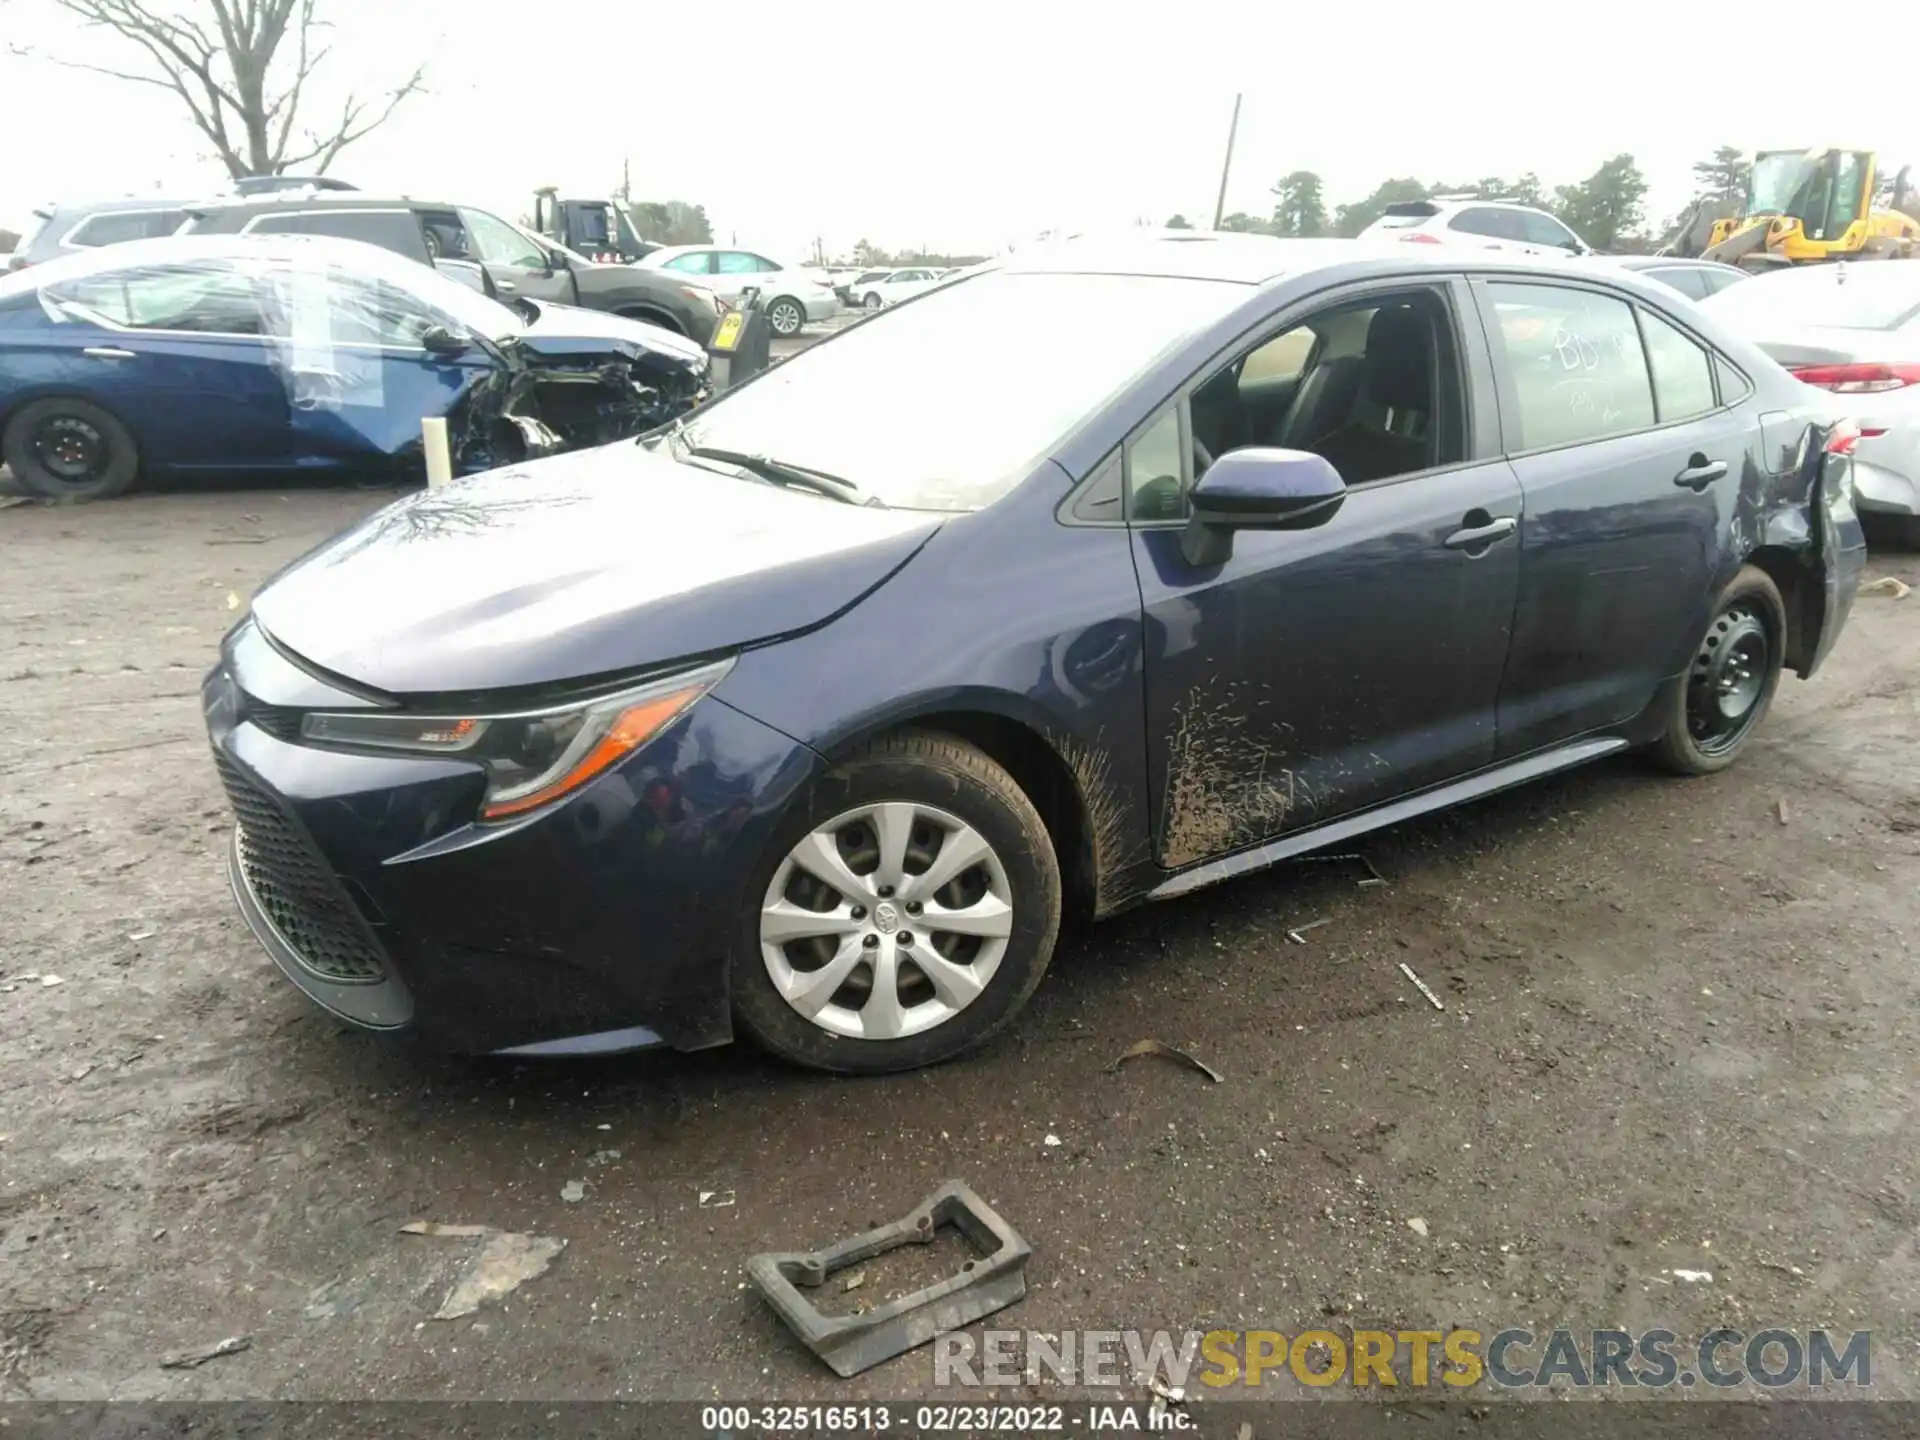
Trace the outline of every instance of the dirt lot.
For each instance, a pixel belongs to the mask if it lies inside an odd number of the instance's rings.
[[[931,1386],[928,1351],[841,1383],[796,1344],[743,1282],[746,1255],[823,1243],[899,1214],[947,1176],[970,1182],[1033,1242],[1029,1297],[1002,1322],[1052,1333],[1090,1328],[1580,1326],[1872,1328],[1876,1391],[1920,1395],[1920,1143],[1916,886],[1920,881],[1920,600],[1866,596],[1826,673],[1787,685],[1755,751],[1726,777],[1681,783],[1620,760],[1374,838],[1365,849],[1389,885],[1359,889],[1349,867],[1295,865],[1070,936],[1025,1022],[988,1052],[932,1073],[861,1083],[796,1074],[743,1049],[572,1066],[458,1062],[344,1033],[280,980],[233,914],[221,867],[227,820],[200,728],[196,683],[255,582],[387,496],[256,490],[144,496],[94,507],[0,510],[0,1398],[909,1396]],[[550,1272],[467,1320],[428,1320],[474,1242],[400,1235],[414,1218],[491,1225],[567,1241]],[[1153,1059],[1108,1071],[1119,1051],[1148,1035],[1191,1048],[1224,1075],[1221,1085]],[[252,1348],[194,1370],[159,1369],[161,1355],[236,1334]],[[1400,975],[1404,960],[1446,999],[1438,1013]],[[1285,926],[1322,917],[1304,947],[1284,943]],[[1919,581],[1910,556],[1874,566]],[[909,1278],[876,1271],[870,1294]]]

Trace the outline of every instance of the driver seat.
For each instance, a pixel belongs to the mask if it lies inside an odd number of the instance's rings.
[[[1346,424],[1309,447],[1329,461],[1350,485],[1430,468],[1435,463],[1434,384],[1438,358],[1438,338],[1431,315],[1415,305],[1397,304],[1378,310],[1369,325],[1355,406]]]

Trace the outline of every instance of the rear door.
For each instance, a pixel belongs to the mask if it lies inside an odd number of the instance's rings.
[[[256,278],[228,260],[196,260],[124,268],[48,285],[44,292],[64,319],[41,332],[59,389],[92,397],[128,424],[148,463],[187,469],[240,469],[277,465],[286,459],[290,440],[288,396],[272,360],[263,295]]]
[[[1646,709],[1663,681],[1685,669],[1707,622],[1757,425],[1750,406],[1722,397],[1711,350],[1674,314],[1597,283],[1488,276],[1474,283],[1500,380],[1504,443],[1525,495],[1514,636],[1499,701],[1499,754],[1506,759],[1627,720]]]

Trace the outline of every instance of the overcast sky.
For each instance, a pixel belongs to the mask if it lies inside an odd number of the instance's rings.
[[[1648,206],[1656,222],[1686,200],[1692,162],[1723,142],[1749,149],[1834,143],[1879,148],[1888,162],[1920,161],[1920,115],[1901,86],[1847,86],[1845,134],[1777,117],[1734,96],[1798,82],[1776,27],[1733,23],[1714,7],[1617,0],[1604,13],[1531,3],[1463,6],[1362,0],[1322,8],[1198,0],[1149,7],[975,0],[956,8],[808,8],[750,0],[686,9],[586,0],[557,4],[459,6],[414,0],[322,0],[342,23],[320,101],[352,82],[374,87],[428,55],[430,93],[409,100],[388,127],[346,151],[332,172],[365,186],[479,204],[518,217],[538,184],[609,194],[630,158],[634,196],[704,203],[720,237],[799,257],[820,237],[836,253],[865,236],[881,246],[993,251],[1043,231],[1211,215],[1234,92],[1246,92],[1227,208],[1267,214],[1273,180],[1294,168],[1320,171],[1331,203],[1357,198],[1389,174],[1456,181],[1535,170],[1550,184],[1581,178],[1614,152],[1632,152],[1652,185]],[[211,189],[225,179],[177,102],[163,93],[0,53],[0,224],[18,229],[32,207],[54,198]],[[79,36],[41,0],[0,0],[6,41],[114,66],[134,62],[109,36]]]

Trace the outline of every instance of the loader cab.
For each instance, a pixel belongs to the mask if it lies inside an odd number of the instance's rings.
[[[1875,153],[1835,149],[1818,151],[1782,151],[1758,152],[1749,173],[1742,217],[1777,216],[1798,221],[1802,232],[1809,241],[1830,243],[1840,240],[1851,226],[1868,217],[1875,180]]]

